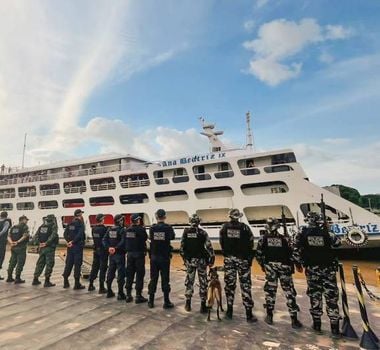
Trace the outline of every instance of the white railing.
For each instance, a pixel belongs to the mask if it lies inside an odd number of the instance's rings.
[[[14,192],[12,193],[0,193],[0,199],[11,198],[15,198],[15,194]]]
[[[40,190],[40,194],[43,196],[54,195],[56,195],[60,194],[60,190],[58,189],[49,189],[47,190]]]
[[[114,183],[108,183],[106,184],[90,185],[92,190],[95,191],[108,190],[112,190],[116,188],[116,184]]]
[[[223,171],[219,171],[215,172],[214,173],[215,178],[219,179],[223,178],[227,178],[232,177],[234,176],[234,172],[231,170],[227,170]]]
[[[165,178],[163,177],[161,178],[155,178],[155,180],[156,184],[161,185],[169,184],[170,183],[169,178]]]
[[[19,192],[19,197],[23,198],[26,197],[32,197],[36,196],[36,191],[32,191],[28,192]]]
[[[145,179],[141,180],[135,180],[121,181],[120,183],[121,187],[126,188],[141,187],[145,186],[149,186],[150,184],[150,180],[148,179]]]
[[[41,210],[48,209],[54,209],[58,208],[58,204],[56,205],[51,205],[47,206],[43,205],[39,205],[39,209],[43,209]]]
[[[68,187],[64,187],[64,191],[66,194],[73,193],[81,193],[86,192],[86,186],[75,186],[71,187],[72,186]]]

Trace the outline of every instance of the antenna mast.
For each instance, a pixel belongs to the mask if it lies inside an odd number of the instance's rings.
[[[251,116],[249,110],[246,114],[247,133],[246,148],[247,149],[255,150],[254,149],[254,144],[253,135],[250,123],[251,121]]]
[[[25,133],[24,138],[23,152],[22,157],[22,170],[24,167],[25,155],[26,147],[26,143],[27,133]]]

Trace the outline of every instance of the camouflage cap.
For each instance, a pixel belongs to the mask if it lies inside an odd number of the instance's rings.
[[[200,217],[196,214],[193,214],[193,215],[189,217],[189,223],[192,225],[199,225],[201,221]]]
[[[241,218],[244,214],[239,211],[239,209],[233,208],[235,209],[231,209],[228,214],[231,219],[237,219]]]

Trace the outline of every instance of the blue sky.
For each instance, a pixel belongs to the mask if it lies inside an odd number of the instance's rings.
[[[111,3],[103,0],[54,2],[38,0],[34,2],[5,0],[0,11],[0,111],[3,126],[0,131],[5,146],[0,150],[0,156],[6,164],[19,165],[23,133],[28,132],[27,165],[107,152],[134,153],[147,158],[158,159],[207,150],[207,145],[197,134],[199,126],[197,119],[201,115],[226,131],[225,138],[228,143],[241,146],[245,139],[245,111],[251,110],[256,143],[258,150],[293,147],[312,181],[322,185],[341,183],[358,188],[362,193],[379,192],[380,174],[380,121],[378,114],[380,103],[380,2],[369,0],[354,1],[318,0],[182,1],[130,1],[116,0]]]

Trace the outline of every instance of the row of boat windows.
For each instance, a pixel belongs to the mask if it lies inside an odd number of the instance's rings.
[[[284,193],[288,192],[288,186],[282,181],[268,182],[250,184],[245,184],[240,187],[244,195],[260,195]],[[221,198],[232,197],[234,193],[233,189],[228,186],[219,186],[215,187],[199,188],[194,191],[195,196],[199,199]],[[162,202],[184,200],[188,199],[188,193],[184,190],[166,191],[156,192],[154,196],[157,202]],[[120,204],[140,204],[149,202],[149,196],[145,193],[138,193],[134,194],[119,195]],[[115,199],[111,196],[105,196],[101,197],[93,197],[89,199],[90,206],[106,206],[115,204]],[[85,206],[85,201],[81,198],[67,199],[62,200],[62,208],[76,208]],[[38,201],[38,209],[55,209],[59,207],[57,199],[47,201]],[[36,207],[33,202],[21,202],[16,204],[17,210],[32,210]],[[13,210],[13,203],[0,203],[0,210]]]
[[[284,153],[270,156],[242,159],[238,161],[238,166],[241,174],[246,176],[253,175],[258,175],[262,171],[257,167],[263,167],[264,173],[270,173],[286,171],[290,171],[294,168],[284,164],[297,162],[294,153]],[[87,173],[83,174],[83,170],[73,171],[67,171],[65,169],[57,169],[45,170],[43,174],[39,173],[4,175],[0,175],[0,185],[16,184],[57,179],[108,173],[123,170],[113,167],[111,168],[104,167],[98,172],[96,167],[91,170],[86,169]],[[234,173],[229,162],[220,162],[194,166],[192,170],[195,178],[200,181],[214,178],[218,179],[223,178],[233,177]],[[168,184],[170,180],[174,183],[189,182],[189,175],[185,168],[180,167],[175,169],[158,170],[153,173],[154,180],[158,184]],[[150,186],[150,180],[147,173],[136,173],[134,174],[119,176],[119,182],[122,188],[145,186]],[[116,186],[115,181],[113,177],[103,177],[105,178],[90,180],[92,190],[111,189]],[[33,189],[25,186],[25,196],[33,196]],[[44,190],[40,189],[40,191],[47,191],[46,194],[55,188],[48,187]],[[75,180],[70,182],[72,187],[79,187],[72,184]]]

